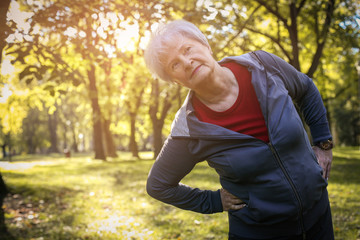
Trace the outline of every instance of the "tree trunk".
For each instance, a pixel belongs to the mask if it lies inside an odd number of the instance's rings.
[[[163,124],[162,124],[157,121],[158,122],[153,123],[153,145],[154,149],[153,156],[155,158],[157,157],[161,150],[163,142],[162,139],[162,132]]]
[[[106,117],[104,117],[103,124],[105,142],[106,150],[106,156],[115,158],[118,157],[118,156],[116,152],[116,148],[114,143],[113,136],[110,130],[110,126],[111,122],[110,120],[112,115],[112,111],[111,110],[107,112]],[[102,66],[103,69],[105,73],[105,84],[107,91],[107,92],[109,99],[111,99],[113,94],[113,90],[111,85],[111,81],[110,74],[111,76],[112,63],[111,58],[109,61],[105,62]],[[109,102],[106,104],[112,105],[111,101],[107,101]]]
[[[63,147],[64,152],[66,150],[70,150],[68,149],[69,147],[67,141],[67,130],[68,128],[66,122],[63,122],[63,132],[62,130],[63,134],[63,140],[64,138]]]
[[[332,21],[334,11],[335,7],[335,0],[329,0],[328,3],[326,13],[325,24],[324,22],[323,28],[318,39],[317,48],[312,60],[312,63],[307,73],[307,75],[311,78],[312,78],[320,62],[320,61],[327,38]]]
[[[292,56],[291,63],[297,70],[301,71],[300,67],[299,56],[298,36],[297,25],[297,16],[298,14],[295,2],[292,2],[289,7],[290,7],[290,11],[291,25],[289,28],[289,33],[291,41],[292,47]]]
[[[160,111],[160,107],[159,100],[160,102],[159,85],[159,81],[160,80],[156,79],[152,81],[151,98],[153,102],[150,105],[149,110],[149,114],[152,122],[153,130],[153,152],[154,156],[153,156],[155,159],[160,152],[162,147],[163,142],[162,139],[162,131],[164,124],[166,116],[172,105],[172,103],[178,96],[180,92],[180,89],[178,88],[175,94],[170,99],[170,94],[168,91],[165,98],[166,100],[163,105],[163,107]],[[158,116],[158,112],[161,111],[161,113],[159,117]]]
[[[3,158],[5,161],[6,155],[6,144],[2,144],[4,145],[1,145],[2,150]]]
[[[98,93],[96,85],[95,68],[92,64],[89,70],[88,69],[89,89],[89,95],[91,102],[92,110],[93,132],[93,138],[95,155],[95,159],[99,159],[107,161],[106,160],[106,156],[104,150],[102,132],[102,127],[101,120],[102,120],[100,107],[98,101]]]
[[[1,0],[0,3],[0,65],[1,67],[2,59],[2,53],[6,43],[5,39],[7,38],[7,13],[9,8],[10,2],[10,0]],[[1,172],[0,175],[0,236],[9,236],[4,238],[6,239],[11,237],[7,230],[7,228],[5,224],[5,218],[3,208],[3,202],[8,192],[6,185],[2,177]]]
[[[137,144],[135,135],[136,131],[135,125],[136,121],[136,113],[130,113],[130,141],[129,146],[131,153],[132,151],[132,156],[139,159],[140,158],[139,155],[138,146]]]
[[[0,3],[0,54],[0,63],[2,63],[2,52],[3,50],[6,45],[6,41],[5,40],[7,37],[8,33],[7,18],[7,14],[11,0],[1,0]]]
[[[71,147],[74,152],[77,153],[79,152],[78,147],[78,142],[76,137],[76,133],[74,125],[72,124],[71,130],[72,132],[72,136],[73,140],[72,147]]]
[[[116,148],[114,143],[112,134],[110,130],[110,120],[106,119],[104,119],[103,124],[104,131],[104,135],[106,146],[106,156],[115,158],[119,156],[117,154],[116,152]]]
[[[2,208],[4,200],[8,193],[8,190],[2,177],[0,173],[0,239],[10,239],[10,234],[9,234],[5,223],[5,219],[3,207]],[[1,237],[5,236],[4,237],[4,238]]]
[[[53,115],[48,114],[48,125],[50,136],[50,141],[51,145],[49,149],[49,152],[52,153],[59,153],[57,137],[57,109],[53,114]]]
[[[129,146],[130,150],[132,153],[133,157],[137,158],[141,158],[139,156],[138,144],[137,144],[135,135],[136,133],[136,120],[137,114],[141,104],[143,95],[145,88],[146,83],[145,85],[134,89],[132,90],[136,92],[136,94],[131,102],[130,100],[124,101],[127,106],[130,117],[130,141]],[[126,76],[125,73],[124,76]]]
[[[32,136],[30,136],[27,140],[28,150],[28,154],[35,154],[36,148],[36,146],[34,145]]]

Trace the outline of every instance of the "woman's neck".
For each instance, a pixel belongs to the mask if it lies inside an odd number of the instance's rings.
[[[196,97],[212,110],[219,111],[224,111],[230,108],[235,102],[238,96],[239,92],[238,84],[236,79],[234,75],[231,70],[225,67],[220,67],[216,73],[215,71],[214,77],[207,82],[206,86],[202,86],[201,89],[194,90]]]

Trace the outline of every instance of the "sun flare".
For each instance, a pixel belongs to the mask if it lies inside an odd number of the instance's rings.
[[[120,28],[115,31],[116,45],[117,49],[120,49],[120,51],[135,51],[136,47],[136,42],[138,41],[139,33],[139,28],[137,23],[131,25],[126,22],[122,22],[120,25],[121,29]]]

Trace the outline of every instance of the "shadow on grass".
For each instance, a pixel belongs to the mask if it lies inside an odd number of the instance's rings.
[[[28,161],[26,162],[38,161],[51,160],[64,158],[64,154],[58,153],[53,153],[51,154],[33,154],[19,155],[15,155],[11,157],[11,161],[9,162],[17,162]],[[0,162],[5,162],[9,161],[9,158],[7,157],[0,159]]]
[[[18,195],[23,197],[26,201],[33,202],[39,202],[37,201],[45,202],[49,201],[50,202],[57,202],[59,203],[67,197],[75,194],[81,192],[81,190],[77,190],[66,187],[61,186],[57,186],[57,187],[38,184],[31,183],[33,184],[25,184],[9,185],[8,187],[10,195]],[[59,209],[63,209],[65,205],[59,206],[58,205]]]
[[[63,214],[71,209],[73,207],[65,200],[76,194],[78,191],[68,188],[60,186],[56,187],[52,186],[44,186],[29,184],[30,185],[21,184],[23,185],[8,186],[10,192],[5,200],[5,211],[7,215],[6,221],[10,231],[14,238],[15,239],[33,239],[40,236],[46,239],[69,239],[77,239],[76,235],[66,230],[66,226],[72,226],[74,222],[74,214]]]
[[[360,170],[360,160],[356,159],[352,159],[337,157],[335,158],[334,158],[332,167],[330,177],[331,182],[342,184],[347,184],[351,183],[356,184],[360,184],[360,178],[359,174]]]

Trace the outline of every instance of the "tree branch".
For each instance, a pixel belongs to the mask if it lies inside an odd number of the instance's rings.
[[[300,4],[297,8],[297,13],[299,14],[303,6],[305,5],[306,1],[307,0],[302,0]]]
[[[315,53],[313,57],[312,63],[307,73],[308,77],[312,77],[318,66],[322,55],[323,49],[325,45],[329,30],[331,25],[333,14],[335,7],[335,0],[329,0],[328,3],[326,13],[326,17],[324,25],[319,37],[319,42]]]
[[[252,17],[255,13],[261,6],[260,4],[258,7],[256,7],[249,17],[245,22],[240,28],[236,34],[230,39],[227,42],[223,47],[221,50],[222,51],[227,47],[228,47],[231,42],[240,35],[241,32],[243,31],[247,24],[252,18]],[[237,19],[240,20],[240,18],[238,14],[234,11],[234,13]]]
[[[292,54],[293,56],[291,64],[298,70],[300,71],[301,68],[300,67],[299,56],[298,37],[297,18],[298,14],[295,2],[292,1],[289,5],[289,10],[290,14],[291,24],[288,30],[291,42],[292,48]]]
[[[285,27],[288,29],[289,29],[289,26],[287,22],[287,19],[282,16],[279,11],[272,9],[265,1],[261,0],[256,0],[260,5],[265,7],[269,12],[276,16],[279,20],[283,22]]]
[[[292,60],[292,59],[289,54],[282,45],[280,41],[272,36],[268,34],[261,32],[258,30],[253,29],[249,27],[244,27],[248,30],[254,33],[256,33],[264,36],[268,38],[278,45],[279,47],[287,58],[290,63]]]
[[[338,99],[340,95],[346,91],[347,89],[351,88],[351,83],[348,84],[344,87],[340,88],[336,93],[335,91],[335,95],[332,97],[323,98],[323,100],[324,102],[330,100]]]

